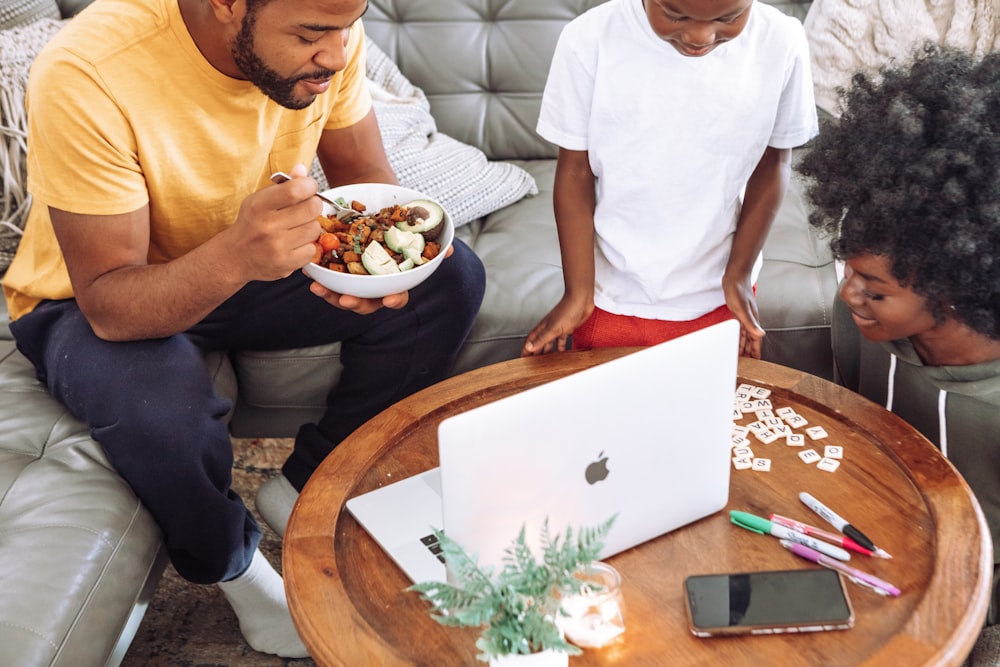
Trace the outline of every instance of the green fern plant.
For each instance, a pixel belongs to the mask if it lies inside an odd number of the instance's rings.
[[[459,545],[440,531],[436,532],[454,583],[423,582],[412,585],[407,590],[415,591],[432,604],[431,616],[445,626],[484,627],[476,645],[481,653],[476,657],[483,662],[502,655],[535,653],[550,649],[575,655],[582,650],[566,641],[556,623],[562,595],[579,593],[584,583],[573,574],[597,559],[603,547],[603,541],[616,519],[616,515],[594,527],[581,529],[575,535],[570,525],[563,535],[551,535],[547,519],[543,524],[540,539],[542,558],[538,561],[527,544],[524,525],[512,544],[505,549],[500,575],[494,576],[494,567],[483,567]]]

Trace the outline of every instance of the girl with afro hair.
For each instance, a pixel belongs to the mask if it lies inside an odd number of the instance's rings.
[[[834,255],[845,264],[833,328],[835,373],[839,382],[896,412],[934,442],[966,478],[985,512],[994,543],[994,584],[987,624],[1000,622],[1000,599],[997,592],[1000,555],[1000,52],[980,58],[929,43],[916,50],[909,61],[885,66],[876,72],[854,74],[851,87],[841,92],[842,117],[825,121],[797,168],[805,177],[811,224],[829,237]]]

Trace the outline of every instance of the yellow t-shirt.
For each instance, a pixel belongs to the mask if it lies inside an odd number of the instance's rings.
[[[107,215],[128,213],[150,203],[150,263],[165,262],[181,256],[234,222],[243,198],[268,184],[270,174],[299,164],[312,165],[322,130],[347,127],[361,120],[372,107],[365,81],[364,32],[360,20],[352,29],[348,45],[348,65],[334,77],[329,89],[304,110],[289,110],[273,102],[249,82],[231,78],[217,71],[201,54],[187,30],[175,0],[97,0],[56,35],[34,62],[28,86],[28,188],[34,200],[16,255],[2,282],[12,320],[31,311],[41,300],[73,297],[67,270],[48,215],[48,206],[80,214]]]

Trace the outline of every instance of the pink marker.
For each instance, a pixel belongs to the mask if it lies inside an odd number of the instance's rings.
[[[800,557],[841,573],[856,584],[872,589],[875,593],[885,596],[899,596],[901,593],[899,589],[891,584],[872,575],[858,570],[804,545],[786,540],[781,540],[782,546]]]

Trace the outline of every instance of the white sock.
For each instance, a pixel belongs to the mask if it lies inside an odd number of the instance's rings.
[[[247,570],[237,578],[217,584],[238,617],[240,630],[251,647],[258,651],[289,658],[302,658],[310,657],[293,624],[288,607],[282,578],[270,564],[258,548]]]

